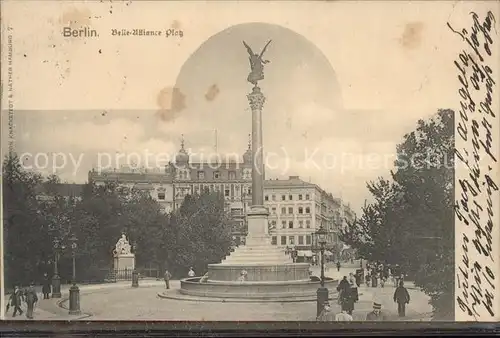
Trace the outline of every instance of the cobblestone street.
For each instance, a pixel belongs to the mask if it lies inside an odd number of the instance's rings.
[[[81,287],[81,316],[69,316],[66,309],[60,308],[55,299],[45,300],[41,299],[35,310],[35,319],[42,320],[63,320],[74,319],[97,320],[168,320],[223,321],[314,321],[316,314],[316,302],[262,303],[210,302],[201,300],[197,301],[188,301],[160,298],[157,294],[165,291],[163,281],[143,280],[139,288],[131,288],[130,282],[123,282],[101,285],[90,285]],[[362,285],[359,289],[361,299],[355,304],[354,320],[364,320],[367,314],[372,308],[373,300],[381,303],[384,311],[390,320],[398,320],[397,313],[397,306],[393,301],[394,286],[388,284],[383,288],[373,288]],[[428,297],[420,291],[413,287],[409,281],[407,285],[411,301],[407,308],[407,315],[406,320],[427,320],[431,309],[428,303]],[[356,268],[341,268],[339,272],[334,268],[330,267],[326,273],[327,277],[340,278]],[[175,293],[180,286],[180,281],[172,281],[170,292]],[[68,290],[63,288],[63,306],[67,307]],[[331,302],[333,311],[338,312],[340,308],[336,301]],[[318,267],[313,267],[313,274],[318,275]],[[16,317],[16,319],[25,319],[25,315]],[[12,312],[5,318],[10,320]],[[92,314],[91,318],[85,315]]]

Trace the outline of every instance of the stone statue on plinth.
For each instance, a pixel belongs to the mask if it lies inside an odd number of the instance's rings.
[[[121,238],[118,241],[115,246],[114,254],[115,256],[120,255],[126,255],[131,254],[131,247],[128,240],[127,239],[125,234],[122,234]]]
[[[114,261],[114,269],[115,275],[117,279],[127,279],[132,272],[135,268],[135,254],[131,252],[131,246],[128,241],[125,234],[122,234],[121,237],[116,244],[113,251]]]
[[[271,62],[263,59],[263,55],[272,40],[270,40],[265,46],[260,54],[255,54],[252,50],[244,40],[243,43],[247,50],[249,54],[249,58],[251,69],[251,71],[247,77],[247,81],[251,83],[255,86],[257,86],[257,82],[264,79],[264,64]]]

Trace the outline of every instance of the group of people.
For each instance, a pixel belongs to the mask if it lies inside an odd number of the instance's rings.
[[[23,289],[18,285],[15,286],[13,291],[10,296],[6,308],[6,315],[12,307],[13,313],[12,317],[16,317],[17,314],[22,315],[24,312],[22,308],[23,303],[26,303],[26,318],[30,319],[34,319],[34,309],[39,299],[35,288],[35,284],[33,281],[28,287]],[[42,285],[42,289],[43,299],[50,299],[51,289],[51,282],[49,278],[47,273],[45,273],[43,279]]]
[[[384,287],[387,281],[391,281],[394,287],[399,287],[400,281],[404,281],[405,274],[402,268],[398,265],[388,265],[377,262],[375,263],[367,263],[366,268],[365,280],[366,286],[377,287],[380,285],[380,287]]]
[[[11,295],[7,304],[6,314],[12,306],[13,310],[13,314],[12,317],[16,317],[17,314],[22,315],[24,312],[21,307],[23,303],[26,303],[27,308],[26,312],[26,316],[29,320],[34,318],[34,307],[38,301],[38,297],[35,288],[34,283],[31,283],[29,287],[25,289],[21,289],[19,286],[15,286],[14,290]]]
[[[392,266],[386,265],[376,262],[376,263],[367,263],[366,268],[365,282],[367,287],[375,287],[379,286],[383,288],[387,280],[391,280],[396,288],[393,297],[394,302],[397,303],[399,317],[405,317],[406,313],[406,306],[410,301],[410,296],[408,291],[404,285],[404,279],[405,275],[402,268],[397,265]],[[356,273],[356,277],[352,272],[348,276],[344,276],[337,287],[338,295],[338,301],[341,308],[341,312],[337,314],[332,313],[330,302],[325,302],[323,310],[317,319],[320,321],[352,321],[352,315],[355,304],[359,299],[358,287],[362,284],[362,269],[360,274]],[[385,321],[387,317],[382,310],[382,304],[378,302],[374,302],[372,311],[366,315],[366,321]],[[340,264],[337,262],[337,270],[340,270]]]
[[[164,274],[164,282],[165,280],[166,289],[170,289],[170,281],[172,277],[172,275],[169,271],[168,269],[167,269]],[[188,272],[188,277],[195,277],[196,275],[195,271],[194,270],[191,266]]]
[[[355,277],[353,273],[349,273],[349,278],[345,275],[337,287],[339,294],[338,300],[342,310],[351,315],[354,309],[354,304],[359,301],[358,285]]]
[[[345,309],[341,309],[341,312],[337,314],[334,314],[328,301],[324,303],[324,307],[321,313],[318,317],[318,321],[326,321],[324,322],[333,321],[353,321],[352,313],[350,313]],[[375,302],[373,304],[373,310],[366,315],[366,321],[384,321],[388,318],[382,311],[382,304]]]

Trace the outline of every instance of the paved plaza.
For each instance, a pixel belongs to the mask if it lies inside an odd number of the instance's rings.
[[[140,288],[132,288],[129,282],[122,282],[107,284],[81,286],[81,316],[69,316],[66,311],[67,306],[68,290],[66,286],[62,291],[64,297],[60,299],[40,300],[35,310],[35,320],[66,320],[70,319],[91,320],[164,320],[225,321],[314,321],[316,314],[316,302],[253,303],[221,302],[207,302],[202,299],[191,301],[159,298],[158,293],[165,292],[164,281],[148,280],[141,280]],[[373,300],[382,303],[384,312],[388,315],[391,320],[398,320],[397,313],[397,306],[392,299],[395,287],[387,285],[383,288],[368,288],[363,285],[359,288],[360,296],[360,301],[355,305],[354,320],[364,320],[367,314],[372,308]],[[428,297],[408,283],[411,301],[408,307],[406,320],[428,320],[431,308],[428,302]],[[339,271],[335,268],[330,267],[326,274],[335,278],[345,275],[354,270],[354,268],[343,268]],[[172,281],[169,293],[176,293],[180,286],[180,281]],[[339,305],[333,299],[332,304],[333,311],[340,311]],[[317,268],[313,266],[313,275],[317,274]],[[11,319],[11,311],[5,319]],[[26,319],[23,315],[15,319]]]

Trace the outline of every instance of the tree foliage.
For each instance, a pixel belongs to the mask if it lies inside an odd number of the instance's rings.
[[[33,273],[50,258],[50,241],[47,235],[48,230],[38,211],[38,202],[35,196],[35,189],[42,181],[42,176],[25,171],[20,164],[19,159],[15,154],[10,154],[5,157],[3,164],[3,175],[2,179],[3,191],[2,199],[3,203],[4,227],[3,235],[4,243],[4,270],[5,276],[12,276],[5,279],[6,287],[11,287],[16,283],[28,284],[32,279]]]
[[[186,274],[190,266],[193,267],[199,276],[207,270],[207,264],[214,263],[218,263],[229,253],[231,242],[231,226],[229,218],[224,207],[224,199],[221,193],[204,191],[201,194],[187,195],[181,207],[175,212],[171,214],[170,233],[174,236],[169,239],[170,249],[166,260],[170,266],[169,268],[178,274]]]
[[[178,277],[185,276],[191,265],[200,274],[206,270],[209,263],[218,263],[229,251],[231,239],[229,219],[224,207],[224,199],[220,193],[205,191],[198,195],[188,195],[180,208],[168,214],[164,213],[159,203],[151,197],[149,191],[131,188],[113,183],[102,185],[86,184],[80,196],[69,197],[61,193],[59,177],[52,175],[46,178],[23,169],[17,156],[13,155],[4,158],[3,173],[4,242],[5,275],[8,286],[19,283],[24,285],[32,281],[40,281],[44,272],[52,274],[54,258],[54,240],[58,239],[61,249],[59,272],[63,281],[70,281],[72,272],[72,254],[69,239],[72,234],[76,235],[78,246],[76,251],[77,281],[101,280],[113,265],[113,249],[121,234],[125,233],[135,249],[137,267],[167,268]],[[44,189],[37,189],[43,184]]]
[[[454,267],[454,215],[453,211],[454,189],[454,113],[450,110],[440,110],[434,117],[426,121],[420,120],[415,131],[405,135],[403,142],[397,146],[397,157],[394,170],[389,180],[380,178],[375,182],[368,182],[367,187],[375,201],[363,208],[361,217],[347,227],[342,234],[343,240],[357,249],[361,257],[369,260],[401,265],[413,278],[417,286],[430,296],[435,318],[446,319],[453,319]]]

